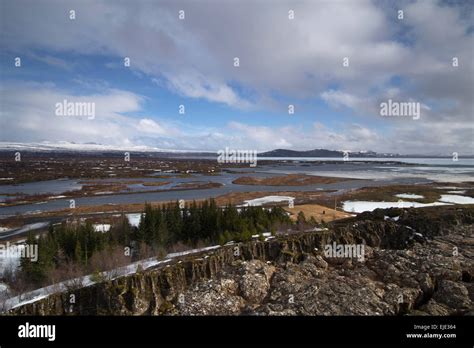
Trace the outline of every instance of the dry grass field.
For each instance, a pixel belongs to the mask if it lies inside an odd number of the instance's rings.
[[[328,222],[345,218],[351,217],[352,215],[344,212],[338,211],[328,207],[316,204],[304,204],[302,205],[296,205],[292,208],[285,207],[285,210],[293,214],[289,217],[293,220],[296,220],[299,212],[302,211],[307,219],[310,219],[312,216],[318,222]]]

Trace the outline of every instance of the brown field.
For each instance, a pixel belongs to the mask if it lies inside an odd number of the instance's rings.
[[[142,185],[145,186],[162,186],[170,184],[170,182],[143,182]]]
[[[186,183],[181,183],[175,186],[175,189],[200,189],[215,188],[220,187],[223,185],[221,183],[211,182],[190,182]]]
[[[322,205],[314,204],[304,204],[302,205],[296,205],[292,208],[285,207],[284,209],[292,214],[290,218],[295,221],[297,220],[297,216],[299,212],[303,212],[307,220],[312,217],[319,223],[324,222],[328,222],[341,219],[347,218],[353,216],[347,213],[335,210]]]
[[[130,161],[125,161],[122,153],[105,154],[76,154],[72,156],[61,153],[38,153],[28,152],[22,153],[22,160],[17,162],[12,151],[0,152],[0,177],[13,179],[6,181],[1,181],[0,185],[12,184],[65,178],[88,179],[127,178],[131,179],[147,177],[159,177],[160,173],[171,173],[177,175],[185,175],[189,173],[213,174],[221,170],[221,165],[214,159],[180,159],[162,158],[157,154],[148,154],[132,153]]]
[[[279,186],[301,186],[319,184],[328,184],[355,179],[328,177],[317,176],[298,174],[291,174],[283,176],[276,176],[267,178],[247,177],[240,177],[233,181],[233,184],[250,185]]]

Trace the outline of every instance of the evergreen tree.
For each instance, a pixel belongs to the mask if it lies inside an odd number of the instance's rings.
[[[76,240],[76,244],[74,252],[74,260],[77,262],[82,262],[82,248],[79,240]]]
[[[165,247],[165,248],[169,246],[170,238],[167,223],[163,220],[161,220],[160,224],[158,227],[158,238],[155,244],[161,247]]]

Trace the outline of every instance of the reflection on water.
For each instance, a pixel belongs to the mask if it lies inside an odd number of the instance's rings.
[[[218,175],[207,175],[195,174],[189,177],[183,177],[172,175],[165,178],[140,178],[132,180],[141,180],[145,182],[162,182],[167,184],[160,186],[147,186],[140,184],[127,184],[127,192],[133,192],[125,195],[115,194],[111,195],[76,198],[76,206],[87,205],[119,204],[140,203],[147,201],[190,200],[214,197],[234,192],[244,192],[259,191],[266,192],[332,190],[343,190],[354,189],[366,186],[376,186],[398,184],[411,184],[426,183],[434,181],[443,182],[454,182],[471,181],[474,176],[474,160],[461,160],[454,162],[449,159],[417,159],[417,165],[390,162],[380,163],[381,158],[371,162],[335,162],[324,158],[325,163],[309,163],[305,162],[289,163],[280,162],[251,168],[226,169]],[[334,177],[342,177],[366,180],[351,180],[329,184],[321,184],[302,186],[280,186],[236,185],[231,182],[240,176],[265,177],[287,174],[303,174]],[[21,192],[25,194],[44,193],[59,194],[63,192],[81,188],[82,184],[75,180],[54,180],[17,185],[0,185],[0,194]],[[35,211],[43,211],[69,208],[69,199],[58,199],[39,205],[31,204],[0,208],[0,216],[10,215]],[[197,181],[204,183],[213,182],[222,184],[222,187],[194,190],[176,190],[177,185]],[[82,180],[79,182],[110,182],[133,181],[128,179],[104,179]],[[158,191],[150,192],[132,193],[138,191]]]

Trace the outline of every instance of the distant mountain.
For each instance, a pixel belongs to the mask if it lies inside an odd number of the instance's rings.
[[[75,153],[101,153],[105,154],[109,153],[126,152],[141,153],[145,155],[155,156],[189,158],[207,158],[214,159],[217,155],[217,151],[188,150],[165,149],[147,146],[120,146],[106,145],[94,142],[80,143],[62,141],[54,143],[46,141],[40,142],[21,143],[5,142],[0,142],[0,152],[11,151],[23,151],[43,153],[44,152]],[[270,151],[258,153],[258,157],[289,158],[301,158],[305,157],[312,158],[343,158],[346,152],[341,150],[318,149],[301,151],[285,149],[276,149]],[[379,153],[372,151],[361,151],[355,152],[347,151],[349,158],[451,158],[453,154],[440,154],[436,155],[418,154],[411,154],[405,155],[390,153]],[[474,155],[464,155],[459,154],[460,158],[474,158]]]
[[[327,157],[331,158],[338,157],[344,157],[345,151],[330,150],[324,149],[318,149],[302,151],[289,150],[285,149],[277,149],[271,151],[260,153],[259,154],[260,157]],[[394,157],[400,155],[388,154],[378,154],[372,151],[365,151],[353,152],[347,151],[349,157]]]
[[[271,151],[263,152],[258,154],[259,157],[272,157],[276,158],[291,157],[297,158],[301,157],[315,158],[313,157],[326,158],[339,158],[344,157],[346,151],[335,150],[319,149],[299,151],[284,149],[276,149]],[[351,158],[452,158],[452,153],[435,155],[419,154],[411,154],[403,155],[396,153],[379,153],[372,151],[361,151],[355,152],[347,151],[348,157]],[[474,158],[474,155],[460,155],[458,156],[467,159]]]

